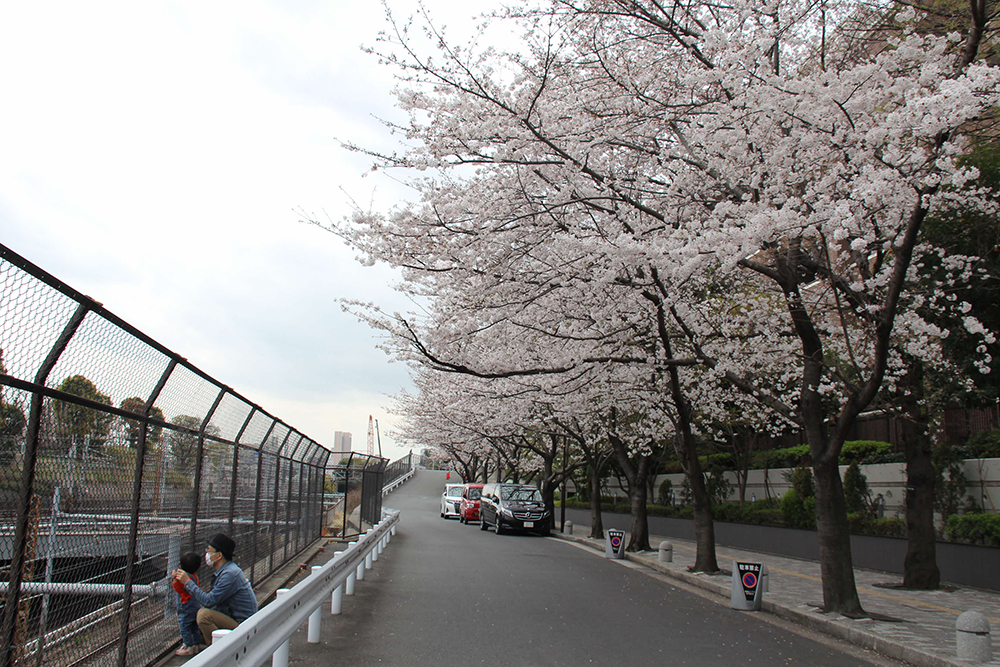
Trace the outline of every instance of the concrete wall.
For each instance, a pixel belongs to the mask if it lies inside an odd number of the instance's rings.
[[[885,517],[902,517],[905,511],[905,463],[891,463],[860,466],[866,478],[873,498],[882,493],[885,500]],[[971,459],[964,462],[964,471],[969,482],[967,491],[985,511],[995,512],[1000,511],[1000,459]],[[792,469],[750,470],[746,491],[746,501],[755,495],[757,499],[772,497],[780,498],[790,487],[784,476]],[[683,484],[684,474],[657,475],[655,490],[666,479],[671,479],[674,491],[678,496]],[[625,492],[618,485],[617,479],[609,478],[607,493],[625,496]],[[725,473],[734,488],[730,500],[738,500],[735,473]],[[840,466],[841,476],[848,466]]]

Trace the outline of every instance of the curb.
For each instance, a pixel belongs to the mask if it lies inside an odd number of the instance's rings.
[[[970,663],[957,659],[950,659],[921,651],[901,642],[887,639],[868,631],[842,625],[835,620],[821,617],[822,612],[812,613],[764,599],[762,611],[803,626],[824,633],[868,650],[920,667],[967,667]],[[726,599],[730,597],[729,575],[725,584],[710,580],[713,575],[694,574],[666,567],[655,558],[626,552],[625,559],[642,565],[674,579]],[[601,553],[603,548],[596,539],[563,534],[553,531],[552,537],[585,545]]]

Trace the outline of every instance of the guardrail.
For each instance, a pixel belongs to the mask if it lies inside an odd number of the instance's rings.
[[[325,565],[313,567],[312,574],[291,589],[280,589],[276,600],[231,631],[216,631],[213,635],[213,644],[186,663],[188,667],[258,667],[270,659],[274,667],[287,667],[291,635],[305,623],[309,624],[307,642],[318,644],[323,603],[329,598],[331,615],[340,614],[343,595],[353,595],[356,581],[364,579],[364,571],[370,569],[395,532],[399,519],[399,511],[384,509],[383,519],[357,541],[352,543],[343,551],[335,553],[334,558]]]
[[[410,470],[399,477],[389,484],[383,487],[383,496],[388,494],[390,492],[413,476],[415,471],[411,468]]]

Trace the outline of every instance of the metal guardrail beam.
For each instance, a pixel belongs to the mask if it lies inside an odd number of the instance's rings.
[[[413,476],[415,470],[411,469],[409,471],[395,480],[391,483],[383,487],[383,495],[385,495],[392,491],[398,486]]]
[[[399,520],[399,511],[385,509],[383,513],[383,520],[345,550],[337,553],[326,565],[314,569],[312,574],[223,637],[214,640],[211,646],[188,661],[187,667],[258,667],[266,663],[281,649],[287,654],[286,642],[328,600],[333,600],[332,595],[346,583],[351,591],[355,577],[363,578],[363,569],[368,569],[395,530]]]

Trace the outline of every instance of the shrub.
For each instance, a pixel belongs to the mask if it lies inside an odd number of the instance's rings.
[[[870,459],[880,456],[892,455],[892,445],[886,442],[878,441],[859,440],[845,442],[842,448],[839,459],[840,464],[863,463],[868,463]]]
[[[897,518],[886,518],[878,519],[867,512],[852,512],[847,515],[849,529],[850,533],[886,537],[906,537],[907,531],[905,520]]]
[[[946,537],[950,540],[1000,547],[1000,514],[981,513],[950,516],[946,522],[945,531]]]
[[[732,486],[722,472],[711,472],[706,475],[705,484],[706,482],[706,490],[710,500],[713,505],[724,503],[727,501],[732,492]]]
[[[672,483],[670,479],[665,479],[659,486],[657,498],[657,503],[662,506],[670,505],[670,495],[672,488]]]
[[[796,528],[810,529],[815,528],[815,500],[811,498],[805,498],[794,488],[788,490],[783,497],[781,503],[781,510],[784,517],[785,525]]]
[[[750,466],[756,469],[793,467],[805,465],[811,465],[811,454],[807,444],[794,447],[763,451],[756,454]]]
[[[732,470],[737,467],[735,457],[730,453],[719,453],[698,457],[703,469],[706,473],[711,472]]]
[[[1000,457],[1000,430],[994,429],[979,432],[970,437],[963,448],[963,458],[996,458]]]
[[[843,479],[844,495],[848,513],[866,513],[871,505],[871,496],[865,475],[861,471],[858,461],[853,461],[845,471]]]
[[[799,466],[785,474],[786,479],[797,492],[802,499],[814,496],[815,492],[812,470],[804,466]]]

